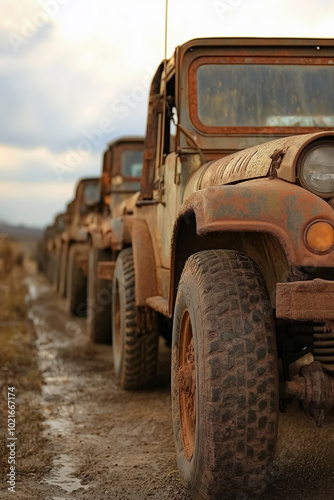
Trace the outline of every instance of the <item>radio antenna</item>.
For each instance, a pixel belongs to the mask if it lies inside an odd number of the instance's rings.
[[[166,66],[167,56],[167,35],[168,17],[168,0],[166,0],[165,11],[165,41],[164,54],[164,58],[165,64]]]

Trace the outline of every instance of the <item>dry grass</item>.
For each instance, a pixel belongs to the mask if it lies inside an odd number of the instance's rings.
[[[3,279],[9,275],[12,271],[15,265],[15,264],[22,263],[22,254],[16,241],[0,233],[0,279]]]
[[[0,320],[0,381],[2,402],[7,400],[7,388],[14,386],[16,398],[16,435],[17,439],[16,458],[16,468],[19,476],[27,474],[41,474],[49,465],[49,455],[44,451],[45,445],[45,440],[42,433],[43,425],[43,417],[41,413],[40,395],[42,383],[42,376],[38,369],[37,350],[35,345],[36,335],[33,324],[27,317],[27,311],[25,303],[26,288],[23,281],[25,277],[22,268],[14,267],[10,273],[0,281],[0,301],[1,305]],[[7,425],[8,409],[6,405],[0,405],[0,433],[2,445],[0,449],[0,466],[3,471],[8,471]]]

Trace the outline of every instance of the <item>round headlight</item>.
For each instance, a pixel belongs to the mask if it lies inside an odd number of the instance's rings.
[[[334,196],[334,142],[330,141],[320,141],[311,145],[303,152],[299,161],[299,165],[298,172],[300,181],[303,186],[320,197],[327,198]]]

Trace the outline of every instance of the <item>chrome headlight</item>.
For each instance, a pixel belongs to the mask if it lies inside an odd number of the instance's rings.
[[[301,184],[310,191],[323,198],[328,198],[334,196],[334,142],[324,140],[311,144],[302,154],[298,162],[298,174]]]

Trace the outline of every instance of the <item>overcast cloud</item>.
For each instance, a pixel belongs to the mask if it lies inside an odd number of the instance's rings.
[[[0,218],[9,222],[42,226],[50,222],[56,213],[63,210],[73,194],[76,181],[84,176],[99,176],[101,168],[101,156],[107,142],[122,135],[141,135],[145,132],[147,99],[150,80],[164,53],[164,20],[165,0],[57,0],[2,0],[0,24]],[[209,0],[169,0],[168,56],[172,55],[175,46],[195,37],[210,36],[254,36],[333,37],[334,15],[334,2],[330,0],[266,0]]]

